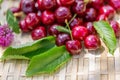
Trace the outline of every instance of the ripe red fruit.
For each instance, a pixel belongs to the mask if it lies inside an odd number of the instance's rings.
[[[109,17],[107,18],[112,18],[114,15],[115,11],[113,7],[109,5],[105,5],[101,7],[99,11],[100,11],[100,14],[105,14],[105,16]]]
[[[26,16],[25,20],[28,28],[30,29],[34,29],[34,27],[37,27],[35,26],[39,24],[39,20],[38,16],[34,13],[30,13]]]
[[[120,37],[120,28],[119,23],[113,20],[109,22],[111,23],[110,24],[114,31],[117,38]]]
[[[42,0],[37,0],[37,3],[38,7],[41,11],[44,10],[43,3],[42,5]]]
[[[88,4],[97,9],[98,9],[104,4],[103,0],[91,0],[91,2],[92,3]]]
[[[48,25],[53,24],[55,20],[55,17],[53,12],[49,11],[48,12],[47,10],[43,12],[42,15],[42,20],[43,24]]]
[[[113,7],[116,9],[114,10],[120,10],[120,0],[110,0],[109,4]]]
[[[28,28],[25,20],[23,20],[19,22],[20,29],[24,32],[29,32],[30,30]]]
[[[92,50],[98,49],[101,45],[100,39],[95,35],[90,35],[86,37],[84,41],[84,45],[87,49]]]
[[[88,35],[88,31],[86,27],[82,26],[77,26],[72,29],[72,34],[73,38],[77,40],[81,40],[86,39],[84,38]]]
[[[72,16],[69,8],[65,7],[59,7],[55,12],[55,16],[57,20],[58,23],[65,23],[66,18],[68,20],[70,20]]]
[[[69,34],[61,33],[63,34],[59,34],[56,39],[56,45],[59,46],[65,45],[66,42],[70,40],[70,35]]]
[[[20,4],[20,8],[23,12],[27,14],[33,12],[35,12],[36,11],[35,4],[34,0],[21,0]]]
[[[67,41],[66,44],[66,48],[70,53],[72,55],[80,54],[82,46],[82,44],[77,40],[69,40],[71,41]]]
[[[46,32],[45,27],[41,26],[38,27],[31,32],[31,35],[33,40],[37,40],[42,38],[46,36]]]
[[[70,6],[76,1],[74,0],[60,0],[61,4],[64,6]]]
[[[98,15],[98,16],[96,20],[99,21],[103,20],[107,20],[107,16],[105,14],[102,14]]]

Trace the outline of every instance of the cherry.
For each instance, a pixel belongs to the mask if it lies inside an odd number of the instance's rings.
[[[34,29],[34,27],[37,27],[35,26],[39,24],[39,19],[37,15],[38,14],[33,13],[29,13],[26,17],[25,20],[29,29]]]
[[[74,39],[78,40],[82,40],[88,35],[88,31],[86,27],[82,26],[75,26],[72,30],[72,35]]]
[[[65,44],[69,39],[70,41],[70,35],[65,33],[61,33],[63,34],[58,34],[57,38],[56,39],[56,45],[59,46],[65,45]]]
[[[60,0],[56,0],[57,4],[58,7],[62,6],[62,2],[61,4]]]
[[[44,10],[43,3],[42,5],[42,0],[37,0],[37,5],[40,10]]]
[[[109,22],[111,23],[110,24],[114,31],[117,38],[120,36],[120,27],[118,22],[113,20]]]
[[[27,14],[33,12],[35,12],[36,11],[35,4],[34,0],[21,0],[20,4],[20,8],[23,12]]]
[[[55,16],[57,20],[58,23],[65,23],[66,18],[68,20],[70,20],[72,16],[69,8],[65,7],[59,7],[55,12]]]
[[[49,11],[48,12],[47,10],[43,12],[42,15],[42,20],[43,24],[48,25],[53,24],[55,20],[55,17],[53,12]]]
[[[87,21],[92,21],[96,20],[97,14],[96,10],[93,8],[88,8],[90,9],[86,9],[84,18],[86,22]]]
[[[55,36],[56,36],[60,33],[56,28],[57,26],[61,26],[57,24],[53,24],[55,25],[50,26],[48,30],[49,34]]]
[[[28,28],[25,20],[23,20],[19,22],[19,25],[22,31],[25,32],[29,32],[29,29]]]
[[[86,24],[85,22],[85,26],[88,30],[88,34],[96,34],[96,30],[95,29],[92,22],[87,22]]]
[[[38,11],[37,14],[36,14],[40,22],[41,20],[42,22],[42,12],[40,11]]]
[[[46,36],[46,32],[45,27],[41,26],[38,26],[38,27],[34,29],[31,33],[31,35],[33,40],[37,40],[42,38]]]
[[[74,20],[70,23],[70,27],[72,30],[75,26],[82,25],[83,21],[83,20],[79,18],[77,18],[73,19]]]
[[[100,39],[95,35],[90,35],[86,37],[84,41],[84,45],[87,49],[92,50],[98,49],[101,45]]]
[[[98,15],[98,16],[96,20],[99,21],[103,20],[107,20],[107,16],[105,14],[102,14]]]
[[[47,10],[50,9],[48,10],[53,9],[56,7],[56,0],[42,0],[42,4],[45,10],[46,8]]]
[[[72,55],[80,54],[82,46],[82,44],[77,40],[69,40],[71,41],[67,41],[66,44],[66,48],[70,53]]]
[[[10,10],[11,11],[14,13],[17,13],[21,11],[21,9],[16,7],[11,7]]]
[[[85,13],[86,7],[84,1],[80,0],[80,1],[75,2],[72,8],[73,12],[76,13],[81,16],[82,14],[83,16],[84,11]]]
[[[120,10],[120,0],[110,0],[109,3],[111,6],[115,8],[115,10]]]
[[[101,7],[100,10],[100,14],[105,14],[105,16],[109,17],[107,18],[112,18],[114,15],[115,11],[113,7],[109,5],[105,5]]]
[[[74,0],[60,0],[61,4],[64,6],[70,6],[76,1]]]

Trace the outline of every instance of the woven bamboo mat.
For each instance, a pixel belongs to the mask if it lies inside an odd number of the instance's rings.
[[[12,60],[1,62],[0,63],[0,80],[120,80],[120,48],[119,50],[120,45],[120,41],[118,38],[118,43],[117,48],[115,52],[115,55],[113,56],[109,54],[107,49],[105,46],[105,49],[101,48],[100,50],[95,50],[97,51],[90,52],[86,50],[82,51],[81,55],[79,56],[74,56],[72,60],[59,70],[59,71],[52,75],[43,75],[39,76],[27,77],[25,75],[25,71],[28,64],[28,61],[22,60]],[[5,23],[5,19],[4,15],[3,15],[6,10],[11,6],[18,6],[18,4],[19,0],[4,0],[3,4],[1,5],[0,14],[0,22]],[[15,39],[12,45],[17,45],[22,44],[28,41],[32,41],[31,40],[30,36],[21,34],[15,36]],[[116,15],[115,19],[117,19],[119,23],[120,22],[120,18],[119,15]],[[0,54],[1,56],[4,49],[0,48]],[[103,45],[104,47],[104,44]]]

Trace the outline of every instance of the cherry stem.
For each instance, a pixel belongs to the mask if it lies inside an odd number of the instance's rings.
[[[70,27],[68,22],[67,19],[65,20],[66,26],[67,26],[70,33],[71,38],[73,41],[73,38]]]
[[[74,16],[72,18],[69,22],[69,24],[74,20],[77,15],[78,14],[74,14]]]

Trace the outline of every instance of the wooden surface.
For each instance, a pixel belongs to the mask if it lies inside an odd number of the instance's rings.
[[[74,56],[72,60],[59,70],[59,71],[52,75],[46,75],[38,76],[28,77],[30,78],[25,77],[25,71],[28,64],[28,61],[22,60],[12,60],[1,62],[0,63],[0,80],[120,80],[120,45],[119,46],[120,42],[118,39],[118,43],[117,48],[115,52],[114,56],[110,55],[108,52],[107,48],[105,46],[105,49],[102,48],[98,50],[91,52],[90,52],[86,50],[82,51],[81,55],[77,56]],[[10,6],[18,6],[18,0],[14,0],[14,3],[13,0],[4,0],[4,3],[0,6],[2,6],[0,10],[0,22],[5,23],[5,16],[4,18],[3,14]],[[31,40],[30,36],[21,34],[17,35],[16,35],[12,45],[17,45],[22,44],[28,41],[32,41]],[[116,15],[115,20],[116,18],[119,23],[120,16],[119,18],[119,15]],[[0,48],[0,55],[2,55],[3,50],[4,49]]]

